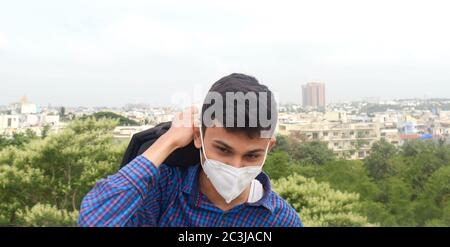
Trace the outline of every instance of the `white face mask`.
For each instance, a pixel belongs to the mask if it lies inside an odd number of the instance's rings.
[[[219,161],[211,159],[206,158],[205,147],[203,142],[202,129],[200,125],[200,134],[202,145],[203,154],[205,159],[202,166],[205,173],[215,188],[218,193],[225,199],[226,203],[229,203],[241,194],[245,189],[262,171],[262,167],[265,162],[269,145],[267,145],[264,156],[264,160],[260,165],[256,166],[252,166],[237,168]],[[200,150],[200,158],[202,152]]]

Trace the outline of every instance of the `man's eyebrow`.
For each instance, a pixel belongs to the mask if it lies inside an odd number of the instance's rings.
[[[231,146],[224,142],[220,140],[214,140],[215,143],[222,145],[228,149],[233,150],[234,150]],[[262,152],[266,150],[264,149],[258,148],[260,149],[256,149],[252,150],[246,152],[245,154],[250,154],[258,152]]]
[[[220,140],[214,140],[214,142],[223,146],[227,148],[227,149],[234,150],[231,146],[224,142]]]
[[[264,149],[259,148],[261,149],[257,149],[251,150],[246,152],[245,154],[250,154],[259,152],[263,152],[266,150]]]

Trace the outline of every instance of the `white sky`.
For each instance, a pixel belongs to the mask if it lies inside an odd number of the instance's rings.
[[[16,101],[24,94],[35,103],[74,106],[118,106],[129,103],[170,104],[173,93],[179,91],[192,92],[195,85],[208,89],[210,85],[221,77],[234,72],[251,74],[278,93],[282,102],[301,102],[301,84],[311,81],[326,82],[328,101],[357,100],[367,97],[378,97],[382,99],[422,97],[450,97],[450,3],[445,1],[277,1],[172,1],[114,1],[110,0],[62,1],[16,1],[0,0],[0,105]]]

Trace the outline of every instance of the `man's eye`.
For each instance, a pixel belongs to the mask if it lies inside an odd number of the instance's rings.
[[[249,154],[247,155],[246,155],[248,159],[255,159],[259,158],[260,155],[256,154]]]
[[[225,153],[229,153],[231,152],[227,149],[222,147],[218,147],[216,148],[220,150],[220,152]]]

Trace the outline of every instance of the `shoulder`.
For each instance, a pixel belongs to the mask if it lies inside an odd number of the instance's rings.
[[[174,166],[169,165],[165,163],[160,164],[162,165],[156,166],[153,163],[153,162],[148,159],[143,155],[139,155],[134,159],[127,165],[123,168],[127,168],[131,166],[135,166],[139,165],[140,170],[145,170],[145,172],[152,174],[157,175],[157,177],[163,179],[167,177],[170,178],[180,178],[188,172],[189,168],[185,168]],[[132,168],[133,171],[136,168]],[[121,170],[126,170],[122,168]]]
[[[168,184],[177,185],[181,187],[191,186],[199,167],[198,165],[186,167],[182,167],[172,166],[165,164],[161,164],[160,168],[159,166],[159,171],[160,183],[164,184]]]
[[[275,226],[286,227],[299,227],[303,226],[303,225],[298,212],[286,201],[282,198],[275,192],[271,191],[270,195],[272,203],[273,203],[273,213],[275,217],[275,222],[276,222]]]

